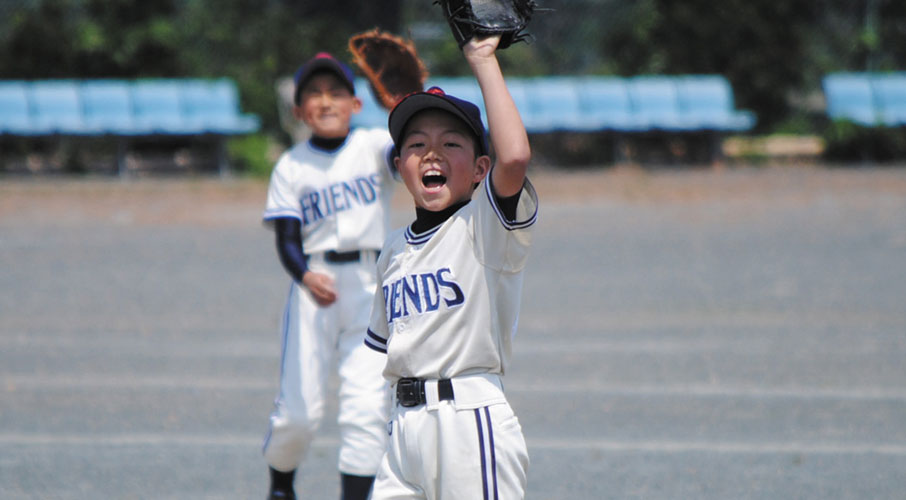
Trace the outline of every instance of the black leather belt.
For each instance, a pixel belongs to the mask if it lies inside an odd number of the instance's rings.
[[[345,252],[339,252],[330,250],[324,253],[324,257],[327,262],[334,263],[343,263],[358,262],[361,258],[361,252],[357,250]]]
[[[425,381],[421,379],[411,378],[401,378],[397,383],[396,391],[397,401],[400,406],[407,407],[413,407],[426,403],[425,388]],[[450,379],[441,379],[437,381],[438,400],[454,400],[454,395],[452,383]]]

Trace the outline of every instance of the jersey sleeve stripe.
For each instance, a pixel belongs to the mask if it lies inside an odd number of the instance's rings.
[[[366,346],[376,351],[386,354],[387,352],[387,341],[373,332],[369,328],[366,333],[365,342]]]
[[[280,209],[270,209],[265,211],[263,215],[263,220],[270,220],[282,217],[291,217],[296,218],[300,220],[302,219],[300,212],[296,210],[285,208]]]
[[[369,343],[367,339],[366,338],[365,344],[366,346],[375,351],[383,354],[387,354],[387,350],[385,348],[381,348],[376,346]]]
[[[485,183],[485,192],[494,210],[505,229],[510,230],[514,230],[523,229],[529,227],[535,223],[537,219],[538,209],[537,203],[535,203],[533,212],[529,218],[523,221],[512,221],[508,220],[501,210],[497,203],[492,189],[489,175]],[[530,182],[526,179],[523,188],[523,195],[531,196],[534,200],[537,197],[533,187]]]

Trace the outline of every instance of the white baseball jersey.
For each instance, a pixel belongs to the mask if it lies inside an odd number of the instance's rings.
[[[386,447],[386,427],[389,399],[386,394],[386,383],[380,376],[385,357],[367,348],[361,341],[369,320],[369,309],[376,286],[374,271],[375,254],[383,243],[389,222],[389,205],[394,185],[389,155],[393,144],[387,130],[353,129],[340,149],[325,152],[307,142],[296,145],[281,157],[272,173],[264,218],[266,222],[279,217],[295,217],[301,221],[302,238],[310,269],[332,278],[339,293],[336,302],[326,307],[319,305],[305,286],[291,284],[281,327],[282,352],[280,370],[280,388],[263,448],[264,456],[271,467],[281,471],[294,470],[300,465],[317,433],[327,407],[329,370],[335,366],[340,381],[338,423],[340,430],[339,470],[343,473],[364,476],[374,475]],[[324,257],[327,250],[360,251],[360,260],[353,262],[331,263]]]
[[[283,154],[272,172],[264,217],[265,222],[281,217],[292,217],[300,219],[304,250],[308,255],[330,250],[345,251],[381,248],[389,225],[389,206],[392,195],[393,175],[391,155],[392,143],[388,132],[383,129],[353,129],[339,150],[331,152],[318,149],[308,141],[298,144]]]
[[[531,241],[529,228],[537,218],[537,196],[531,183],[526,179],[514,221],[507,220],[497,206],[486,179],[476,192],[473,200],[440,225],[422,234],[414,234],[410,227],[400,229],[389,236],[378,261],[378,289],[375,296],[370,325],[365,342],[369,347],[388,354],[384,375],[393,385],[401,377],[440,379],[480,373],[504,374],[511,351],[511,342],[518,321],[523,273]]]

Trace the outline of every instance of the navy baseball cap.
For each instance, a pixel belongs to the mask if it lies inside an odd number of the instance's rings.
[[[489,150],[485,128],[481,119],[480,109],[474,104],[447,94],[440,88],[435,86],[424,92],[418,92],[410,94],[402,99],[389,114],[388,127],[395,146],[398,152],[403,139],[402,135],[409,120],[418,112],[429,109],[440,109],[448,112],[465,122],[478,139],[480,154],[487,155]]]
[[[354,75],[350,67],[343,63],[327,52],[319,52],[315,56],[299,67],[294,76],[295,87],[294,98],[294,103],[299,106],[299,92],[301,88],[314,73],[321,70],[327,70],[333,72],[345,85],[353,95],[355,94]]]

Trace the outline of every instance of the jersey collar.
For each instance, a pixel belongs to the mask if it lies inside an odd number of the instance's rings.
[[[414,232],[411,225],[407,227],[405,234],[406,242],[412,245],[420,245],[425,243],[430,240],[433,235],[439,230],[442,224],[434,227],[422,233],[418,234]]]
[[[467,200],[452,205],[440,211],[430,211],[416,206],[416,220],[406,228],[406,240],[411,244],[420,244],[428,241],[433,234],[454,214],[472,200]]]
[[[324,153],[332,154],[342,149],[345,145],[350,134],[341,138],[334,138],[330,139],[313,136],[307,141],[311,149]]]

